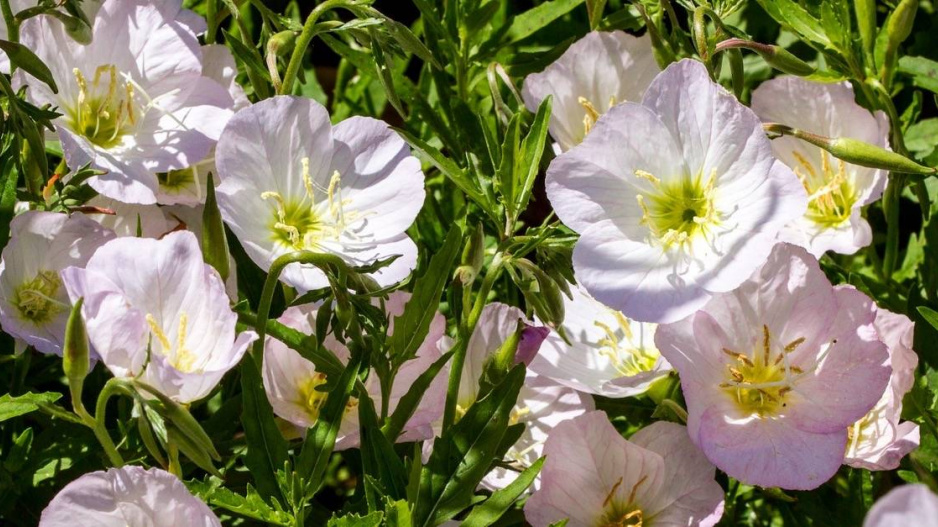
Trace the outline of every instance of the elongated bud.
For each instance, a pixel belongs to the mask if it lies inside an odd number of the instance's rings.
[[[79,298],[72,308],[67,321],[63,351],[63,367],[73,394],[77,393],[80,397],[82,384],[90,369],[90,352],[86,328],[81,313],[84,298]]]
[[[500,375],[504,375],[515,363],[515,359],[522,337],[523,332],[526,326],[522,320],[519,320],[515,331],[510,335],[496,352],[493,357],[493,364]]]
[[[275,34],[268,40],[267,47],[267,53],[280,56],[291,52],[294,46],[296,38],[296,33],[291,30],[286,30]]]
[[[793,136],[826,150],[834,156],[848,163],[871,168],[882,169],[900,173],[919,175],[934,175],[938,169],[923,166],[908,158],[889,150],[853,138],[832,138],[821,136],[775,123],[767,123],[762,126],[768,133],[772,134]]]
[[[181,434],[185,436],[192,444],[202,450],[213,459],[219,461],[220,457],[211,440],[199,423],[184,406],[178,403],[156,389],[142,382],[134,381],[134,386],[156,397],[160,402],[163,416],[175,426]]]
[[[919,4],[919,0],[902,0],[890,16],[886,24],[887,42],[887,52],[896,50],[900,44],[906,40],[910,35]]]
[[[798,76],[807,76],[815,73],[816,69],[783,48],[779,46],[760,43],[737,38],[732,38],[720,42],[716,47],[716,52],[737,48],[744,48],[755,52],[761,56],[768,65],[782,72]]]
[[[229,261],[229,251],[222,218],[217,204],[213,180],[213,176],[210,172],[208,176],[206,202],[203,210],[202,235],[201,241],[203,256],[203,260],[217,271],[223,280],[227,280],[230,272]]]

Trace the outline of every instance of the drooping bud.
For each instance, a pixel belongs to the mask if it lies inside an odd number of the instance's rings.
[[[67,321],[63,350],[63,368],[68,379],[70,388],[74,398],[76,394],[80,400],[81,388],[90,368],[90,352],[86,328],[81,313],[84,298],[79,298],[72,308]]]
[[[563,321],[565,312],[561,289],[555,280],[529,260],[522,258],[511,259],[512,265],[508,267],[509,273],[522,291],[526,301],[534,310],[540,320],[552,328],[557,329]]]
[[[762,126],[769,135],[786,135],[798,138],[823,149],[845,162],[866,167],[887,170],[900,173],[919,175],[932,175],[938,173],[938,169],[924,166],[906,157],[887,149],[852,138],[831,138],[807,132],[776,123],[766,123]]]
[[[755,52],[761,56],[768,65],[782,72],[798,76],[807,76],[816,72],[815,68],[780,46],[760,43],[737,38],[732,38],[719,42],[716,47],[717,52],[738,48],[744,48]]]
[[[469,242],[464,248],[460,267],[456,270],[456,274],[465,285],[471,284],[475,279],[484,264],[484,254],[485,250],[484,237],[484,232],[480,223],[475,228],[469,238]]]

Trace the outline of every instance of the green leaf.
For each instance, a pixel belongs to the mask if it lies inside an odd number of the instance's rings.
[[[17,200],[16,192],[19,176],[16,166],[15,156],[18,155],[12,148],[7,148],[0,155],[0,247],[6,247],[10,234],[9,226],[15,214],[15,207]]]
[[[0,50],[3,50],[13,64],[22,69],[37,79],[49,86],[53,93],[59,93],[53,76],[49,69],[38,56],[22,44],[12,42],[5,40],[0,40]]]
[[[454,263],[461,250],[463,241],[462,231],[457,224],[452,226],[440,250],[431,259],[424,274],[415,280],[413,294],[404,307],[403,313],[393,319],[394,330],[387,340],[393,363],[399,365],[415,356],[417,350],[427,336],[431,323],[439,308],[440,298],[444,287],[451,277]]]
[[[392,441],[380,429],[374,405],[366,390],[359,387],[359,420],[361,435],[361,450],[363,472],[374,477],[381,485],[387,496],[393,499],[402,499],[406,497],[406,469],[395,451]]]
[[[793,0],[758,0],[759,5],[776,21],[808,40],[826,48],[831,48],[833,46],[819,20],[814,17],[803,7]]]
[[[938,94],[938,62],[922,57],[917,57],[905,56],[899,59],[898,66],[898,72],[911,76],[914,85]]]
[[[603,12],[606,6],[607,0],[586,0],[588,16],[590,23],[590,28],[593,30],[597,30],[602,20]]]
[[[438,69],[442,69],[441,65],[432,54],[428,48],[420,41],[408,27],[401,23],[390,19],[384,19],[385,26],[390,34],[404,50],[414,54],[424,61],[431,64]]]
[[[926,306],[918,306],[917,310],[924,320],[930,324],[934,328],[938,331],[938,312]]]
[[[345,413],[347,404],[358,376],[362,360],[361,353],[353,351],[352,358],[333,389],[329,394],[320,412],[319,417],[314,426],[309,429],[296,464],[298,473],[306,482],[308,492],[312,493],[319,489],[323,483],[323,476],[334,448],[335,443],[341,423]]]
[[[517,477],[511,484],[495,492],[483,503],[474,507],[470,513],[462,523],[461,527],[487,527],[493,524],[507,511],[532,483],[542,468],[545,458],[541,457],[521,473]]]
[[[229,264],[229,252],[224,225],[216,200],[213,173],[208,173],[206,201],[203,210],[203,216],[201,245],[204,261],[218,271],[223,281],[227,279],[230,271]]]
[[[206,482],[197,482],[187,484],[192,492],[214,507],[221,508],[240,515],[267,523],[286,527],[295,525],[293,516],[284,511],[279,502],[271,499],[272,506],[265,501],[249,482],[246,487],[246,496],[241,496],[222,486],[213,486]]]
[[[260,76],[260,78],[268,82],[271,81],[270,74],[262,60],[259,57],[258,53],[247,46],[238,38],[223,30],[225,36],[225,40],[236,59],[253,73]]]
[[[924,119],[910,126],[906,132],[904,137],[906,146],[908,150],[915,154],[917,158],[923,159],[929,156],[935,149],[938,144],[938,118]]]
[[[439,358],[415,380],[407,392],[400,400],[382,430],[385,436],[391,441],[395,441],[416,410],[424,394],[438,374],[448,362],[454,353],[450,351]]]
[[[584,0],[552,0],[541,4],[515,17],[508,31],[508,37],[510,44],[519,41],[535,33],[569,12],[584,2]]]
[[[486,473],[508,425],[508,420],[524,380],[525,370],[524,365],[518,365],[487,396],[474,403],[460,420],[435,441],[433,451],[421,474],[418,495],[413,507],[414,525],[421,527],[428,527],[442,523],[471,505],[476,487]]]
[[[518,185],[520,189],[514,208],[518,211],[523,211],[527,208],[539,170],[541,161],[548,135],[548,127],[551,114],[552,102],[552,96],[548,96],[539,106],[533,122],[521,146],[521,164],[518,168]]]
[[[412,527],[412,518],[409,503],[405,500],[400,500],[392,502],[388,500],[385,505],[386,523],[386,527]]]
[[[327,377],[340,375],[345,368],[344,364],[329,350],[319,345],[315,336],[310,336],[274,320],[267,320],[266,331],[268,336],[275,338],[299,353],[305,358],[313,363],[317,372],[325,374]],[[239,320],[246,325],[252,327],[256,326],[256,314],[245,311],[238,311]],[[325,335],[324,331],[316,333]]]
[[[380,511],[375,511],[364,516],[360,516],[356,514],[350,514],[345,516],[331,518],[325,527],[379,527],[382,522],[384,514]]]
[[[272,408],[265,394],[258,366],[252,357],[248,356],[241,362],[242,411],[241,418],[247,443],[247,451],[244,458],[245,466],[250,470],[251,476],[261,496],[267,498],[280,496],[280,491],[276,476],[278,470],[283,468],[288,459],[288,446],[276,424]]]
[[[62,394],[54,392],[35,393],[29,392],[20,396],[13,396],[7,393],[0,397],[0,422],[30,413],[45,405],[51,404],[61,398]]]

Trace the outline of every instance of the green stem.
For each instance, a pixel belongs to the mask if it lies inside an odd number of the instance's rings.
[[[19,42],[19,29],[13,12],[9,0],[0,0],[0,13],[1,11],[5,22],[8,34],[7,39],[12,42],[17,43]],[[14,62],[11,66],[11,75],[13,69],[16,67]]]
[[[118,468],[123,466],[124,462],[106,428],[104,420],[107,402],[112,395],[123,388],[121,379],[113,378],[107,382],[99,395],[94,416],[88,413],[80,397],[81,389],[72,389],[72,403],[75,414],[79,416],[83,424],[92,430],[105,452],[112,465]]]
[[[271,266],[263,288],[256,317],[255,331],[259,335],[254,344],[252,353],[259,366],[261,364],[272,300],[280,275],[285,267],[293,263],[310,264],[323,268],[331,265],[343,269],[347,267],[344,261],[336,255],[303,251],[296,251],[278,257]]]
[[[287,67],[279,93],[284,94],[292,93],[292,88],[303,60],[305,53],[316,33],[316,24],[320,16],[329,10],[347,3],[347,0],[327,0],[314,8],[305,21],[302,31],[297,39],[294,49]]]
[[[216,42],[216,35],[218,26],[217,13],[217,0],[207,0],[206,5],[206,12],[207,30],[205,39],[207,44],[212,44]]]
[[[476,326],[486,302],[489,293],[500,274],[503,263],[502,255],[497,253],[488,268],[472,309],[468,316],[465,326],[461,328],[459,338],[455,346],[448,382],[446,401],[444,409],[443,430],[448,429],[454,422],[462,371],[466,357],[468,341]]]

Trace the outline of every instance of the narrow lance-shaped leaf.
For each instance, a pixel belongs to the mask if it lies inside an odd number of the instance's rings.
[[[533,482],[542,468],[545,458],[541,457],[529,467],[519,474],[515,480],[507,486],[495,492],[484,502],[474,507],[470,513],[462,523],[462,527],[487,527],[495,523],[515,502]]]
[[[462,418],[436,441],[430,459],[421,474],[418,495],[413,508],[414,525],[424,527],[438,525],[471,505],[476,487],[485,475],[505,433],[510,415],[524,380],[525,370],[524,365],[518,365],[486,397],[473,404]]]
[[[0,40],[0,48],[9,58],[11,62],[45,84],[47,84],[54,93],[59,93],[52,74],[48,67],[42,62],[43,61],[24,45],[6,40]]]
[[[280,492],[276,477],[277,470],[282,468],[288,459],[288,446],[276,425],[272,408],[266,397],[257,363],[248,355],[241,365],[242,407],[242,414],[241,418],[247,442],[247,451],[244,461],[251,474],[258,491],[264,497],[280,497]]]
[[[394,442],[401,433],[404,427],[413,415],[427,389],[452,356],[453,352],[448,352],[435,361],[431,366],[416,379],[407,392],[400,400],[382,430],[389,441]]]
[[[378,421],[373,402],[363,386],[359,384],[358,393],[358,406],[360,430],[362,465],[364,473],[373,476],[382,486],[387,496],[393,499],[403,499],[406,495],[406,472],[403,464],[394,449],[393,440],[389,440],[378,426]]]
[[[549,96],[540,104],[530,129],[521,146],[522,162],[517,174],[519,178],[517,185],[520,189],[516,197],[515,210],[519,213],[525,210],[531,197],[535,181],[538,174],[548,135],[548,128],[552,106],[552,96]]]
[[[394,318],[394,330],[388,341],[393,362],[398,365],[413,357],[427,335],[432,321],[439,307],[440,298],[444,287],[449,280],[456,257],[460,252],[463,237],[460,227],[455,224],[450,230],[441,248],[430,260],[427,270],[415,281],[413,294],[405,306],[402,314]]]

